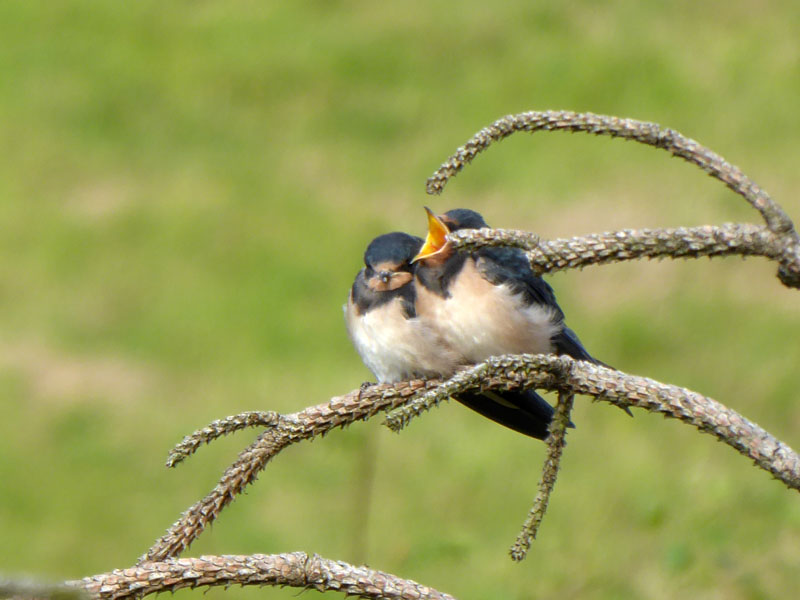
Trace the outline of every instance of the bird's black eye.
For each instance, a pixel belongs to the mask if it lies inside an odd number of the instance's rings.
[[[382,283],[387,284],[390,282],[392,275],[393,274],[389,271],[381,271],[379,274],[379,278]]]

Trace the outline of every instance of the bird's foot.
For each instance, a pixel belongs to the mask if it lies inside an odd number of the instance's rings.
[[[365,381],[360,384],[358,395],[358,401],[361,401],[363,392],[367,390],[367,389],[375,384],[374,382],[366,381]]]

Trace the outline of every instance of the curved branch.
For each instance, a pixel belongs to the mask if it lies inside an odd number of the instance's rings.
[[[473,250],[485,246],[509,246],[524,249],[527,253],[533,269],[540,274],[573,268],[647,258],[693,258],[737,255],[744,256],[762,256],[780,263],[779,278],[788,287],[800,288],[800,244],[793,245],[790,238],[776,235],[767,226],[743,223],[656,229],[629,229],[562,239],[542,240],[530,232],[500,229],[460,230],[447,235],[457,249]]]
[[[213,421],[205,427],[186,437],[170,451],[166,463],[166,467],[174,467],[196,452],[201,445],[208,444],[222,436],[251,427],[274,427],[280,422],[280,415],[272,411],[251,411]]]
[[[324,434],[336,428],[369,418],[383,411],[397,409],[387,420],[394,429],[399,429],[410,419],[451,396],[463,391],[482,389],[532,388],[587,395],[619,406],[635,406],[681,420],[717,437],[743,454],[791,488],[800,490],[800,457],[788,446],[734,411],[711,399],[689,390],[572,359],[566,356],[538,355],[499,356],[458,373],[448,381],[422,380],[369,386],[290,415],[279,415],[277,423],[259,436],[225,472],[212,492],[187,510],[151,548],[140,561],[164,560],[182,553],[258,475],[272,458],[289,445]]]
[[[161,538],[157,540],[140,561],[159,561],[178,555],[186,549],[218,515],[230,503],[250,484],[254,481],[271,459],[287,446],[325,434],[335,428],[344,426],[360,420],[366,420],[380,412],[401,406],[418,391],[435,387],[439,382],[435,380],[427,381],[418,380],[394,385],[375,385],[332,398],[329,402],[311,407],[297,413],[286,415],[275,415],[271,420],[272,425],[241,453],[233,464],[226,469],[215,488],[204,498],[186,510]],[[185,451],[195,449],[207,439],[207,427],[186,438],[171,454],[171,462],[176,463],[186,455]],[[223,419],[237,429],[240,419]]]
[[[778,234],[794,232],[793,224],[781,207],[759,186],[743,173],[740,169],[706,147],[672,129],[664,128],[654,123],[590,113],[577,113],[569,111],[531,111],[513,115],[508,115],[483,128],[453,154],[427,181],[427,193],[440,194],[448,180],[459,172],[481,152],[492,144],[518,132],[529,132],[563,130],[624,138],[665,150],[697,166],[714,178],[719,180],[758,210],[771,230]]]
[[[204,556],[197,558],[184,558],[144,563],[132,568],[122,569],[69,582],[70,586],[85,590],[91,598],[98,600],[118,600],[128,598],[139,598],[153,593],[205,586],[254,585],[286,586],[323,591],[338,591],[350,596],[372,599],[405,600],[455,600],[450,596],[410,580],[403,579],[391,574],[299,552],[273,555],[225,556]]]
[[[800,491],[800,456],[790,447],[773,436],[757,424],[715,400],[688,389],[659,382],[649,378],[622,374],[604,367],[559,356],[557,361],[571,363],[569,379],[565,382],[567,388],[578,394],[590,395],[599,400],[606,400],[613,403],[624,402],[677,419],[717,438],[753,461],[755,465],[771,474],[790,488]],[[520,372],[532,368],[541,368],[553,360],[549,357],[514,357],[505,359],[499,357],[494,365],[505,379],[511,379],[511,370],[515,377],[520,377]],[[563,369],[563,364],[557,367]]]
[[[800,491],[800,455],[762,428],[721,403],[688,389],[662,383],[645,377],[630,375],[585,361],[578,361],[567,356],[523,354],[495,357],[461,372],[435,389],[421,395],[390,415],[388,419],[390,426],[397,429],[435,404],[442,398],[465,391],[525,388],[564,392],[585,395],[623,407],[632,406],[663,414],[693,426],[702,432],[709,433],[751,459],[759,467],[770,473],[790,488]]]
[[[658,124],[610,116],[564,111],[531,111],[501,118],[480,131],[454,153],[427,181],[427,193],[441,194],[447,182],[490,145],[517,132],[529,132],[562,130],[620,137],[666,150],[697,166],[714,178],[719,180],[758,210],[773,235],[769,245],[772,258],[779,262],[778,278],[788,287],[800,288],[800,238],[792,221],[778,203],[739,169],[706,147],[672,129],[661,128]],[[680,230],[643,230],[651,234],[666,232],[670,235]],[[727,224],[720,233],[727,234],[733,226]],[[682,256],[693,256],[688,252]],[[708,253],[700,255],[718,255]]]
[[[566,392],[559,392],[558,401],[553,419],[549,427],[550,433],[546,441],[547,445],[547,453],[540,480],[536,497],[520,533],[510,550],[511,559],[518,562],[525,558],[532,542],[535,538],[549,503],[549,499],[559,471],[561,458],[566,442],[565,438],[573,405],[574,395]]]

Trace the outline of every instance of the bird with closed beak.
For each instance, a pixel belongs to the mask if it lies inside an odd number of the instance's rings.
[[[413,280],[413,268],[411,261],[423,245],[423,239],[401,232],[393,232],[375,238],[368,246],[364,255],[365,267],[360,270],[351,289],[345,311],[347,330],[356,349],[365,364],[381,383],[390,383],[420,377],[433,377],[452,374],[462,359],[445,347],[429,323],[418,318],[416,312],[416,290]]]

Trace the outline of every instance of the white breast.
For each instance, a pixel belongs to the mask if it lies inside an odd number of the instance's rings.
[[[551,339],[559,331],[561,324],[553,322],[553,311],[541,305],[526,305],[522,294],[513,294],[508,285],[493,285],[478,274],[474,260],[469,259],[449,289],[450,297],[442,298],[418,286],[418,312],[421,319],[431,326],[435,326],[440,336],[451,349],[461,355],[466,363],[477,363],[489,357],[504,354],[535,353],[550,353],[553,349]]]
[[[355,306],[350,301],[344,308],[348,332],[354,345],[365,364],[381,382],[394,382],[419,377],[450,376],[460,362],[457,356],[442,343],[437,333],[419,318],[405,318],[398,298],[360,315],[356,314]]]

